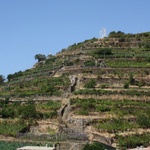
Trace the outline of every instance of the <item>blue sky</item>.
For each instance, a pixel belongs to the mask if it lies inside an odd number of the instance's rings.
[[[146,32],[150,31],[150,20],[149,16],[150,12],[150,0],[0,0],[0,50],[1,54],[0,63],[0,75],[7,77],[8,74],[12,74],[19,71],[23,71],[32,67],[37,61],[33,58],[37,54],[42,54],[47,55],[52,53],[53,55],[72,44],[80,42],[94,37],[99,38],[99,33],[102,28],[106,28],[107,34],[113,31],[122,31],[126,33],[133,33]]]

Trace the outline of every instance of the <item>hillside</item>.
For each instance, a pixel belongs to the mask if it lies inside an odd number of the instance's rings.
[[[0,135],[13,137],[16,139],[40,141],[49,141],[58,142],[69,140],[88,141],[92,142],[96,141],[112,147],[117,147],[121,149],[133,148],[142,145],[145,147],[150,146],[150,32],[135,34],[126,34],[120,31],[116,32],[111,32],[108,37],[101,39],[93,38],[80,43],[76,43],[58,52],[55,56],[51,55],[44,60],[35,64],[34,67],[23,72],[20,71],[8,76],[8,81],[0,86]]]

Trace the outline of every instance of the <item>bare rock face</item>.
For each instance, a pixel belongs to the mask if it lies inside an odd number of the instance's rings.
[[[87,130],[87,134],[90,142],[96,141],[107,145],[110,146],[112,146],[113,142],[113,138],[108,136],[109,135],[104,135],[96,132],[92,132],[90,131],[88,132]]]
[[[73,92],[74,91],[77,79],[76,75],[71,75],[73,76],[70,76],[71,85],[70,86],[70,92]]]

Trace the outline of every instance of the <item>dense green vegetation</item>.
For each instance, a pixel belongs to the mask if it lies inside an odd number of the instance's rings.
[[[121,59],[113,61],[111,60],[107,60],[106,62],[107,66],[114,68],[139,68],[137,67],[142,68],[149,68],[150,66],[150,62],[146,61],[138,62],[140,61],[126,60],[125,59],[123,60],[124,59],[120,60]]]
[[[82,150],[105,150],[105,146],[103,144],[96,142],[92,143],[94,144],[86,144]]]
[[[38,142],[34,143],[35,142],[16,142],[4,141],[0,141],[0,149],[3,150],[16,150],[18,148],[26,146],[45,146],[45,143],[41,144],[43,143]],[[47,144],[46,142],[47,146],[52,146],[52,144]]]
[[[89,98],[91,99],[71,99],[71,104],[74,108],[75,106],[79,109],[74,111],[80,114],[80,110],[88,110],[87,113],[88,115],[91,112],[100,112],[100,113],[104,112],[108,112],[113,115],[114,114],[116,116],[122,117],[130,115],[135,115],[137,117],[142,118],[145,114],[145,120],[147,120],[149,116],[150,119],[149,111],[150,107],[150,103],[148,102],[141,101],[125,100],[113,100],[103,99],[105,100],[99,99],[95,99]],[[150,122],[147,122],[147,126],[149,123]],[[140,119],[142,123],[142,121],[140,118],[139,121]],[[140,116],[141,115],[143,116]]]
[[[16,134],[24,130],[25,131],[27,131],[28,125],[28,123],[21,119],[19,120],[4,120],[0,122],[0,134],[3,135],[9,136],[7,135],[12,136],[16,136]]]
[[[149,132],[142,134],[138,134],[138,133],[134,135],[122,136],[118,136],[117,139],[118,137],[118,142],[119,146],[122,150],[126,150],[128,148],[134,148],[138,146],[142,146],[146,147],[149,146],[150,137],[150,133]]]
[[[98,90],[94,89],[90,90],[92,89],[84,89],[76,91],[75,90],[74,94],[79,95],[77,94],[84,95],[100,95],[98,96],[107,95],[111,95],[118,94],[122,95],[137,96],[150,96],[150,92],[143,90],[143,91],[141,90],[140,92],[136,90],[133,89],[129,90],[125,90],[121,89],[120,91],[116,90],[106,90],[102,89]]]
[[[60,102],[56,101],[56,102],[51,101],[45,102],[41,104],[35,104],[34,102],[30,102],[30,101],[27,103],[21,104],[21,102],[15,102],[10,104],[8,101],[6,102],[2,100],[0,102],[0,114],[2,118],[6,118],[0,122],[0,134],[5,135],[17,136],[15,135],[20,132],[25,132],[29,130],[30,125],[34,125],[35,122],[36,124],[36,120],[43,119],[52,119],[58,117],[57,110],[58,109],[61,107]],[[16,119],[17,118],[19,119]]]
[[[107,119],[99,121],[96,125],[95,127],[104,131],[107,131],[109,133],[115,133],[115,134],[121,131],[122,132],[128,131],[131,130],[138,128],[138,124],[135,122],[131,122],[126,119],[125,119],[121,117],[119,118],[111,118],[111,120],[107,120]]]
[[[66,77],[62,76],[62,77],[53,78],[48,77],[44,78],[41,77],[37,78],[32,78],[19,80],[18,82],[15,82],[6,87],[5,86],[1,92],[0,90],[0,95],[3,96],[13,96],[22,97],[36,95],[51,95],[60,96],[62,92],[61,91],[61,87],[65,89],[67,89],[69,85],[69,79]]]
[[[22,104],[20,103],[22,102],[15,102],[10,104],[9,102],[5,102],[2,100],[1,102],[0,100],[0,105],[1,111],[0,109],[0,114],[2,118],[14,118],[29,119],[33,119],[31,118],[37,119],[48,118],[52,118],[56,116],[57,116],[57,109],[59,109],[61,105],[60,106],[60,102],[57,101],[55,102],[52,101],[44,102],[41,104],[35,104],[34,102],[30,101],[26,103]]]
[[[106,116],[96,121],[90,123],[90,125],[92,125],[101,132],[106,132],[115,134],[116,136],[120,133],[123,132],[136,131],[140,128],[141,129],[149,129],[150,127],[150,103],[148,102],[141,101],[125,100],[111,100],[105,99],[103,100],[99,99],[95,99],[89,98],[91,99],[71,99],[71,105],[73,110],[75,114],[89,116],[92,112],[96,113],[95,112],[99,113],[99,115]],[[125,138],[121,137],[124,139],[123,141],[125,142]],[[143,142],[142,140],[141,145]]]

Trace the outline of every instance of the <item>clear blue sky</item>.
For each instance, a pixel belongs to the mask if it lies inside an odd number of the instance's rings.
[[[94,37],[98,38],[100,30],[104,27],[106,28],[107,34],[112,31],[122,31],[126,33],[134,33],[145,32],[150,31],[150,0],[0,0],[0,50],[1,54],[0,63],[0,75],[7,77],[8,74],[12,74],[19,71],[23,71],[32,67],[37,61],[33,58],[37,54],[42,54],[47,55],[52,53],[53,55],[72,44],[80,42]]]

